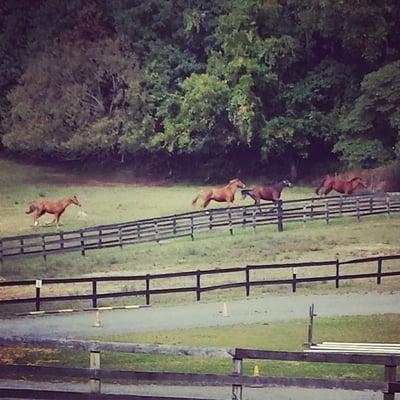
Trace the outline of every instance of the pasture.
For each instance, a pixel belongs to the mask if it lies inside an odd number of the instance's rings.
[[[327,225],[322,221],[309,222],[304,226],[300,224],[285,224],[285,231],[279,234],[274,227],[259,228],[255,234],[252,229],[236,229],[232,237],[228,230],[199,234],[193,242],[188,238],[184,238],[125,247],[121,249],[110,249],[90,252],[84,257],[78,254],[53,255],[45,261],[41,258],[7,261],[0,267],[0,279],[40,279],[52,277],[90,276],[128,274],[133,275],[187,271],[196,269],[217,268],[263,263],[333,260],[337,257],[343,260],[354,258],[398,253],[399,247],[398,233],[400,225],[400,215],[394,214],[389,217],[383,216],[363,217],[360,222],[353,218],[336,219]],[[54,168],[22,165],[1,159],[0,180],[0,235],[4,236],[35,232],[49,232],[56,227],[32,227],[32,216],[24,214],[29,202],[44,197],[55,199],[76,193],[86,214],[83,218],[79,208],[71,205],[62,217],[63,229],[73,229],[88,226],[164,215],[192,210],[191,201],[201,187],[196,185],[152,185],[132,182],[125,175],[121,181],[102,181],[80,174],[70,174]],[[340,291],[380,290],[389,291],[398,289],[399,278],[383,279],[378,289],[373,279],[342,283]],[[312,196],[314,187],[296,187],[283,190],[282,199],[291,199]],[[212,293],[202,296],[202,301],[243,297],[243,290],[234,290]],[[194,302],[193,295],[155,296],[151,303]],[[298,289],[303,292],[325,292],[335,290],[334,285],[323,283],[302,286]],[[290,288],[273,286],[252,291],[255,296],[267,293],[287,293]],[[76,285],[66,285],[62,289],[44,288],[44,294],[52,295],[52,290],[61,290],[66,294],[75,293],[78,289]],[[3,296],[21,295],[21,289],[2,288]],[[275,271],[267,276],[272,279],[287,278],[284,271]],[[218,275],[212,275],[204,284],[220,284]],[[120,290],[138,290],[136,286],[121,282]],[[367,266],[357,266],[348,273],[366,271]],[[252,200],[243,201],[237,193],[236,200],[238,204],[252,204]],[[187,280],[171,281],[171,286],[191,283]],[[306,276],[323,271],[315,269],[302,271]],[[389,270],[397,263],[387,264]],[[222,205],[211,203],[213,207]],[[107,290],[107,286],[102,286],[102,290]],[[43,220],[52,218],[43,216]],[[263,279],[260,273],[258,278]]]

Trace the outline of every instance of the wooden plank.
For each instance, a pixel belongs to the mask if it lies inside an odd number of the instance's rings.
[[[33,347],[57,349],[83,350],[88,351],[115,352],[149,354],[177,355],[194,356],[206,356],[224,358],[230,358],[234,352],[234,349],[228,348],[204,347],[179,346],[169,345],[143,344],[110,342],[84,341],[67,339],[49,339],[27,338],[20,337],[4,338],[0,338],[0,345],[11,347]]]
[[[383,382],[364,381],[348,380],[331,380],[325,379],[303,378],[270,377],[264,376],[257,377],[249,376],[244,376],[239,373],[240,365],[238,367],[238,373],[234,373],[230,375],[185,373],[150,371],[108,370],[101,369],[96,371],[92,371],[88,368],[71,368],[51,366],[45,367],[41,366],[23,365],[0,365],[0,371],[3,373],[15,374],[15,373],[26,376],[56,376],[107,379],[118,380],[128,380],[132,382],[141,382],[139,381],[170,383],[181,383],[186,382],[190,383],[216,385],[253,385],[255,384],[265,386],[293,386],[311,388],[341,388],[351,390],[367,390],[382,391],[387,389],[388,385]],[[395,387],[392,390],[400,389],[400,383],[399,388]]]
[[[86,392],[59,391],[26,389],[10,389],[0,388],[0,398],[6,398],[8,397],[13,398],[26,399],[73,400],[94,400],[92,399],[101,400],[210,400],[203,398],[165,396],[161,397],[129,394],[94,394]]]
[[[291,361],[323,362],[330,363],[342,363],[365,364],[390,365],[400,365],[400,356],[394,355],[380,355],[358,354],[332,354],[304,352],[295,352],[273,351],[247,349],[235,349],[235,357],[239,358],[272,360]]]

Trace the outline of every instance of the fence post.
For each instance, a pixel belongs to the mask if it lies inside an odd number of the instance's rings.
[[[344,196],[340,195],[339,213],[339,214],[341,218],[343,214],[343,197]]]
[[[338,259],[336,259],[336,270],[335,287],[338,288],[339,288],[340,272],[339,268],[340,264]]]
[[[312,304],[309,309],[309,315],[308,334],[307,345],[309,349],[314,343],[313,342],[313,321],[315,316],[317,316],[318,315],[314,313],[314,304]]]
[[[96,372],[100,369],[100,352],[98,351],[90,351],[90,369],[92,373],[91,376],[97,376]],[[93,393],[100,394],[101,392],[101,380],[96,377],[96,378],[92,377],[91,379],[90,377],[90,392]]]
[[[387,193],[386,196],[386,201],[387,217],[391,216],[390,215],[390,197]]]
[[[229,207],[228,212],[229,228],[230,234],[233,235],[232,223],[231,212],[230,208]]]
[[[384,375],[385,381],[387,384],[387,388],[385,392],[383,394],[383,400],[395,400],[395,393],[390,387],[390,383],[395,383],[396,381],[396,365],[385,365]]]
[[[60,236],[60,248],[63,249],[64,249],[64,233],[62,230],[59,234]]]
[[[120,225],[118,228],[118,234],[119,246],[121,250],[123,248],[122,233],[122,229]]]
[[[146,305],[149,305],[150,303],[150,276],[148,273],[146,276]]]
[[[36,306],[36,311],[40,311],[40,295],[42,284],[42,280],[36,280],[35,284],[36,292],[35,300]]]
[[[137,225],[137,238],[140,242],[141,236],[141,230],[139,222]]]
[[[305,204],[303,208],[303,227],[307,226],[306,225],[307,209],[307,204]]]
[[[190,217],[191,221],[191,240],[194,241],[194,221],[193,216]]]
[[[283,231],[283,219],[282,200],[278,200],[277,203],[277,219],[278,231],[281,232]]]
[[[312,198],[311,201],[310,212],[310,216],[311,220],[313,219],[314,203],[314,198]]]
[[[256,231],[256,211],[257,210],[253,209],[252,214],[252,222],[254,234]]]
[[[80,239],[81,251],[81,255],[84,256],[85,256],[85,245],[83,236],[83,232],[84,231],[80,230]]]
[[[212,223],[213,219],[212,210],[211,208],[209,211],[209,230],[212,230]]]
[[[369,210],[372,215],[373,211],[373,207],[374,209],[373,204],[374,198],[372,194],[369,199]]]
[[[329,205],[328,200],[326,200],[325,205],[325,211],[326,217],[325,215],[326,220],[326,224],[329,224]]]
[[[173,222],[173,234],[176,235],[177,229],[176,231],[177,226],[176,219],[176,215],[174,215]]]
[[[97,308],[97,280],[94,278],[92,281],[92,306],[93,308]]]
[[[241,359],[233,358],[233,375],[240,376],[242,376],[243,370],[243,360]],[[237,385],[233,384],[232,387],[232,400],[242,400],[242,385]]]
[[[102,231],[100,228],[98,235],[99,233],[98,242],[98,247],[101,248],[102,248]]]
[[[360,207],[359,198],[357,195],[356,200],[357,216],[357,220],[360,221]]]
[[[202,271],[198,270],[196,272],[196,300],[199,301],[200,301],[201,297],[201,272]]]
[[[46,262],[47,260],[46,246],[45,235],[43,234],[41,235],[42,243],[42,253],[44,261]]]
[[[20,241],[20,254],[24,254],[24,239],[21,238]]]
[[[158,223],[156,220],[154,223],[155,238],[157,243],[159,243],[159,238]]]
[[[293,267],[292,270],[292,291],[293,293],[296,292],[297,278],[297,271],[295,267]]]
[[[3,263],[3,242],[1,238],[0,240],[0,262],[2,266]]]
[[[382,266],[382,258],[378,258],[378,262],[377,275],[377,283],[378,285],[381,284],[381,280]]]
[[[249,266],[246,266],[245,272],[246,282],[246,296],[248,297],[250,294],[250,270]]]

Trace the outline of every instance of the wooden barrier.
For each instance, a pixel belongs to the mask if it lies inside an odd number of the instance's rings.
[[[190,236],[193,241],[196,234],[216,229],[228,229],[232,235],[236,227],[251,227],[255,231],[257,226],[277,225],[277,231],[283,231],[285,222],[303,222],[304,226],[310,220],[325,220],[328,224],[332,219],[347,216],[355,216],[359,220],[362,216],[394,213],[400,211],[400,195],[388,193],[353,196],[337,196],[322,198],[310,198],[287,201],[280,201],[275,205],[265,203],[258,206],[248,206],[214,209],[171,215],[163,217],[133,221],[117,224],[104,225],[76,230],[26,235],[0,238],[0,262],[11,259],[41,256],[46,260],[49,255],[73,252],[80,252],[84,257],[89,250],[102,249],[116,247],[122,248],[127,245],[150,242],[159,242],[167,239]]]
[[[20,338],[0,338],[0,346],[15,347],[27,347],[89,351],[90,368],[73,368],[49,366],[0,364],[0,373],[20,376],[43,377],[56,377],[60,379],[64,377],[77,377],[88,380],[90,390],[86,392],[54,391],[47,391],[31,389],[5,388],[0,389],[0,397],[12,396],[20,398],[78,399],[101,398],[114,399],[114,395],[102,395],[101,384],[102,379],[123,380],[128,380],[135,383],[141,381],[163,383],[195,384],[224,386],[232,385],[231,398],[237,400],[242,400],[245,386],[261,387],[272,386],[290,386],[306,388],[319,388],[353,390],[369,390],[382,392],[384,400],[394,400],[394,394],[400,392],[400,384],[396,382],[396,369],[400,362],[400,356],[396,355],[312,353],[242,349],[208,348],[181,346],[79,341],[75,340],[38,339]],[[347,364],[368,364],[385,366],[385,380],[378,382],[368,381],[303,378],[272,377],[266,376],[243,376],[243,363],[244,359],[250,359]],[[232,374],[227,375],[146,371],[110,370],[101,368],[100,360],[102,352],[115,352],[153,354],[172,354],[176,356],[228,357],[232,359]],[[116,398],[129,400],[148,397],[134,395],[125,395]],[[175,397],[155,397],[150,398],[167,400]]]
[[[201,293],[234,288],[243,288],[246,296],[250,296],[252,287],[272,285],[286,285],[291,286],[293,292],[296,292],[300,284],[331,281],[335,283],[335,287],[339,289],[340,281],[371,278],[376,278],[377,284],[381,284],[382,278],[387,277],[400,276],[400,270],[383,271],[384,261],[400,260],[400,254],[361,258],[344,261],[336,260],[287,263],[248,265],[241,267],[221,268],[168,273],[127,276],[103,276],[79,278],[49,278],[37,280],[0,281],[0,287],[8,287],[35,286],[35,297],[0,299],[0,306],[14,304],[35,304],[35,310],[31,314],[39,313],[43,303],[66,301],[90,301],[93,309],[98,308],[98,301],[113,298],[140,296],[144,296],[146,305],[150,305],[152,296],[165,294],[194,293],[197,301],[201,300]],[[86,283],[91,289],[91,293],[67,295],[47,296],[41,296],[41,287],[51,285],[70,284],[72,283]],[[133,290],[99,293],[99,284],[119,281],[124,282],[144,282],[144,290]],[[266,280],[252,279],[252,271],[273,270],[275,269],[291,269],[291,276],[286,279],[270,279]],[[202,285],[203,277],[211,275],[226,275],[238,272],[242,274],[243,280],[236,282],[229,282],[216,285]],[[155,288],[151,288],[151,282],[155,280],[169,283],[172,278],[188,278],[193,279],[193,284],[189,286]],[[376,263],[377,267],[376,272],[346,273],[346,265]],[[327,274],[310,277],[298,277],[302,268],[316,268],[321,267],[326,268]]]

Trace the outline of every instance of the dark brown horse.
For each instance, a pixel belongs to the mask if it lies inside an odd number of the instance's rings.
[[[275,203],[280,199],[281,193],[284,187],[290,187],[293,185],[288,180],[284,180],[272,186],[258,186],[252,189],[245,189],[241,191],[243,200],[248,196],[249,196],[255,201],[255,205],[259,205],[261,200],[271,201]]]
[[[231,180],[227,185],[221,188],[217,188],[205,189],[200,192],[192,201],[192,205],[195,205],[199,197],[202,197],[203,201],[201,208],[207,207],[211,200],[219,202],[228,202],[229,207],[234,201],[235,192],[239,188],[244,188],[245,184],[241,181],[236,178]]]
[[[43,214],[48,213],[54,215],[54,219],[50,222],[45,224],[48,225],[52,224],[55,222],[58,228],[59,219],[65,210],[70,204],[74,204],[80,207],[82,206],[75,195],[64,199],[56,201],[52,201],[46,200],[35,202],[31,204],[28,211],[26,211],[26,214],[34,213],[34,226],[38,226],[39,222],[38,220]]]
[[[327,175],[316,189],[315,193],[318,195],[322,195],[326,196],[328,194],[333,190],[337,192],[342,194],[349,195],[353,193],[357,189],[360,187],[367,188],[366,183],[362,179],[362,178],[357,176],[349,180],[345,180],[336,176]]]

